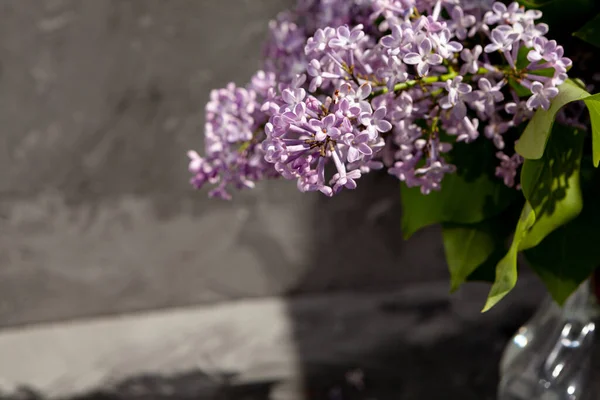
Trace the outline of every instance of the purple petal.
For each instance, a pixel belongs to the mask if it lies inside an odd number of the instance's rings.
[[[319,141],[323,141],[327,138],[327,134],[320,130],[315,133],[315,140]]]
[[[427,63],[431,65],[439,65],[443,62],[443,58],[438,54],[430,54],[427,59]]]
[[[543,90],[543,86],[541,82],[536,81],[534,82],[533,82],[530,89],[533,94],[541,94]]]
[[[419,52],[422,54],[426,54],[430,53],[432,49],[432,45],[431,41],[427,38],[426,38],[422,40],[422,41],[419,45]]]
[[[457,86],[457,91],[462,94],[465,94],[471,92],[472,89],[471,86],[465,83],[459,83]]]
[[[320,120],[316,119],[312,119],[308,122],[311,127],[315,129],[321,129],[323,126],[323,122]]]
[[[412,52],[407,54],[406,54],[403,59],[403,60],[406,64],[415,65],[421,63],[422,59],[422,58],[419,54]]]
[[[534,95],[528,99],[526,103],[526,106],[531,109],[534,109],[539,107],[540,103],[539,95]]]
[[[363,143],[365,143],[369,141],[369,134],[365,132],[362,132],[354,137],[354,142],[358,144]]]
[[[363,112],[359,117],[359,121],[364,125],[369,125],[372,119],[371,113]]]
[[[329,114],[322,120],[323,122],[323,127],[327,128],[331,127],[335,124],[336,120],[336,118],[334,114]]]
[[[466,112],[467,112],[465,104],[462,102],[458,102],[455,106],[452,113],[454,117],[458,120],[462,120],[466,116]]]
[[[439,104],[442,109],[448,109],[452,107],[452,104],[448,96],[444,96],[439,100]]]
[[[447,43],[446,47],[453,52],[460,52],[463,48],[463,46],[459,43],[455,41]]]
[[[391,130],[392,126],[391,123],[385,120],[379,120],[376,125],[378,131],[379,130],[381,132],[386,132],[390,130]]]
[[[335,128],[329,128],[327,132],[328,136],[335,140],[339,139],[339,138],[341,135],[341,131],[337,128],[333,127]]]
[[[361,39],[365,35],[363,31],[359,29],[356,29],[352,31],[350,35],[350,39],[352,42],[356,42]]]
[[[294,111],[294,113],[298,119],[302,118],[304,115],[306,110],[306,106],[305,103],[299,103],[295,106]]]
[[[559,89],[554,87],[550,87],[550,88],[545,89],[546,96],[549,98],[553,98],[557,96],[559,92]]]
[[[491,53],[499,49],[500,47],[496,44],[487,44],[484,50],[487,53]]]
[[[462,9],[458,6],[456,6],[452,11],[452,18],[455,20],[460,20],[463,18],[464,14]]]
[[[491,90],[492,88],[492,86],[488,79],[484,78],[481,78],[478,83],[479,88],[485,92],[487,92]]]
[[[360,152],[365,155],[371,155],[373,152],[371,148],[365,143],[359,143],[357,147]]]
[[[385,118],[387,111],[386,107],[382,106],[383,107],[379,107],[373,114],[373,118],[379,120]]]
[[[353,147],[349,147],[348,150],[347,160],[351,163],[356,161],[360,159],[361,158],[361,154],[359,150],[357,148]]]
[[[356,93],[356,97],[361,100],[363,100],[367,98],[371,93],[372,89],[370,84],[366,83],[359,87]]]
[[[531,62],[536,62],[542,60],[542,55],[538,52],[534,50],[530,50],[527,55],[527,59]]]
[[[491,33],[491,40],[496,43],[501,43],[503,42],[505,38],[505,34],[499,29],[494,29]]]
[[[282,92],[282,97],[285,102],[289,104],[293,104],[295,101],[296,100],[292,92],[288,89],[287,89]]]
[[[492,10],[497,13],[499,14],[504,13],[507,11],[507,7],[502,3],[498,2],[495,2],[492,7]]]
[[[339,37],[348,38],[349,38],[350,34],[350,31],[348,27],[346,26],[339,26],[336,31]]]
[[[315,92],[321,85],[323,81],[322,77],[318,76],[311,80],[309,87],[309,89],[311,92]]]
[[[338,47],[343,47],[345,44],[345,42],[337,38],[332,38],[329,42],[329,46],[333,48]]]
[[[345,133],[347,134],[343,135],[342,140],[346,145],[351,146],[354,139],[355,139],[355,135],[351,133]]]
[[[326,196],[331,197],[333,196],[333,192],[331,188],[332,187],[326,186],[321,186],[319,189],[319,191],[326,195]]]
[[[389,48],[394,47],[396,43],[396,39],[391,36],[392,35],[388,35],[381,38],[381,44],[385,47]]]
[[[429,64],[426,62],[420,62],[417,66],[417,71],[419,74],[419,75],[423,76],[427,74],[429,70]]]
[[[541,106],[544,110],[548,110],[549,109],[551,104],[549,100],[550,99],[544,98],[540,98]]]

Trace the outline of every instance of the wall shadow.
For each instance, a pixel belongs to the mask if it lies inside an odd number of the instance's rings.
[[[499,359],[505,343],[533,312],[533,304],[510,304],[504,311],[483,315],[478,313],[485,298],[486,287],[477,293],[457,294],[458,303],[449,295],[445,284],[448,278],[439,228],[433,227],[417,234],[408,241],[402,241],[399,187],[397,180],[384,174],[371,174],[362,178],[357,190],[343,193],[334,199],[320,198],[313,213],[313,232],[312,263],[289,294],[310,291],[326,292],[320,309],[308,310],[290,297],[288,315],[294,327],[294,337],[304,379],[304,399],[356,400],[377,399],[482,400],[495,398]],[[413,293],[414,297],[397,301],[377,300],[367,309],[361,308],[362,300],[344,306],[335,300],[335,292],[344,292],[350,298],[413,290],[426,293]],[[326,348],[328,356],[319,354],[318,348]],[[465,323],[465,313],[473,317]]]

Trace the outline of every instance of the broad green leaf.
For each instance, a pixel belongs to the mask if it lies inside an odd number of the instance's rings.
[[[581,28],[576,32],[573,35],[595,46],[600,47],[600,14],[597,14],[594,18],[589,21]]]
[[[500,259],[502,259],[508,249],[508,243],[523,205],[516,203],[498,215],[475,224],[443,224],[443,237],[446,259],[451,277],[451,292],[455,291],[464,281],[479,281],[494,282],[495,268]]]
[[[542,7],[555,1],[557,0],[519,0],[518,3],[527,7],[528,8],[535,8]]]
[[[515,62],[517,68],[520,69],[527,67],[528,64],[529,66],[529,61],[527,60],[527,56],[531,48],[526,47],[522,45],[519,49],[518,53],[517,58]]]
[[[582,206],[580,183],[580,167],[583,147],[584,133],[572,128],[555,125],[542,159],[538,160],[525,160],[521,174],[522,191],[527,201],[520,217],[511,246],[507,254],[498,264],[496,268],[496,277],[483,311],[487,311],[505,296],[515,286],[517,279],[517,256],[519,251],[528,249],[537,245],[547,236],[561,226],[569,222],[581,212]]]
[[[585,133],[574,128],[555,125],[543,157],[539,160],[525,160],[521,173],[521,182],[523,194],[533,209],[536,221],[534,225],[524,236],[520,245],[520,251],[536,246],[550,233],[579,215],[583,206],[580,184],[580,169]]]
[[[516,92],[517,96],[522,97],[526,97],[531,95],[531,91],[525,87],[523,86],[513,78],[509,77],[508,82],[511,88]]]
[[[485,175],[481,175],[472,182],[457,174],[449,174],[444,178],[441,190],[425,195],[421,193],[419,188],[409,188],[403,184],[401,190],[401,198],[403,213],[402,229],[404,237],[408,238],[420,229],[433,224],[442,223],[462,223],[467,224],[479,222],[489,217],[496,215],[508,206],[516,196],[515,191],[506,187],[499,181]]]
[[[480,282],[484,282],[493,284],[495,281],[496,267],[500,261],[507,254],[508,246],[503,243],[495,248],[493,252],[488,257],[485,262],[480,265],[467,277],[466,281],[471,282],[476,281]],[[513,223],[513,228],[515,225]]]
[[[584,101],[588,109],[590,116],[592,128],[592,143],[593,147],[592,149],[594,166],[598,167],[600,160],[600,94],[595,94],[585,99]]]
[[[598,228],[600,224],[600,208],[595,205],[600,204],[600,174],[596,173],[595,179],[584,188],[583,196],[585,205],[581,214],[576,218],[547,236],[539,245],[524,252],[526,259],[545,284],[549,292],[557,303],[562,304],[600,264],[600,248],[598,236]]]
[[[495,149],[493,143],[483,137],[472,143],[457,143],[448,157],[449,161],[461,166],[456,174],[449,174],[444,177],[441,190],[425,195],[421,193],[419,188],[409,188],[403,183],[401,188],[402,216],[402,227],[404,238],[408,238],[420,229],[433,224],[442,223],[456,223],[467,224],[476,223],[497,215],[504,210],[516,199],[520,197],[518,192],[505,186],[502,181],[494,176],[496,164]]]
[[[569,79],[559,87],[559,94],[553,99],[550,107],[548,111],[541,109],[537,110],[533,117],[528,124],[515,146],[515,150],[526,159],[539,159],[543,156],[546,145],[557,113],[562,107],[571,102],[587,98],[590,94],[583,89],[574,81]],[[600,118],[600,113],[597,117]]]
[[[446,258],[451,278],[451,292],[456,291],[459,287],[480,265],[484,263],[493,252],[496,246],[496,242],[492,231],[489,230],[487,226],[475,225],[466,225],[448,224],[443,226],[443,240]]]
[[[526,203],[519,218],[511,246],[507,254],[500,261],[496,267],[496,272],[495,281],[491,288],[485,305],[482,312],[488,311],[513,289],[517,280],[517,257],[521,242],[526,233],[535,222],[535,214],[530,204]]]

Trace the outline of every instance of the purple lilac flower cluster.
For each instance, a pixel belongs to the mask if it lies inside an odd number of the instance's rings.
[[[276,176],[296,180],[300,191],[318,191],[330,196],[345,188],[353,190],[362,174],[382,169],[425,194],[440,189],[444,176],[460,167],[448,163],[446,155],[455,143],[489,139],[497,149],[498,166],[495,173],[508,186],[517,186],[516,175],[523,158],[507,153],[506,132],[531,118],[536,109],[548,109],[561,84],[566,80],[571,61],[563,56],[563,47],[545,37],[549,26],[535,22],[542,16],[538,10],[526,10],[515,2],[509,5],[483,0],[299,0],[296,9],[283,13],[270,23],[269,41],[266,46],[264,71],[259,72],[247,88],[228,87],[214,92],[207,107],[206,158],[190,151],[194,186],[201,187],[206,182],[218,184],[210,194],[228,198],[226,186],[251,187],[259,179]]]
[[[274,169],[265,159],[260,149],[260,143],[264,136],[264,125],[268,119],[267,115],[261,111],[261,103],[266,97],[270,88],[275,84],[275,74],[258,71],[247,88],[241,88],[232,83],[225,88],[212,91],[206,107],[205,140],[205,156],[201,157],[196,151],[189,151],[189,171],[194,175],[190,183],[200,189],[206,182],[217,185],[208,193],[212,197],[231,199],[228,189],[230,185],[238,189],[255,187],[255,182],[264,178],[277,176]]]

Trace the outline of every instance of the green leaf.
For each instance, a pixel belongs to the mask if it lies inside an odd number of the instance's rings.
[[[598,167],[600,160],[600,93],[591,96],[585,99],[584,101],[588,109],[590,116],[592,128],[592,140],[593,148],[592,146],[593,162],[594,166]]]
[[[508,82],[510,86],[516,93],[519,97],[526,97],[531,95],[531,91],[525,87],[523,86],[513,78],[509,76],[508,81]]]
[[[462,223],[467,224],[479,222],[500,212],[510,204],[516,196],[515,191],[508,188],[499,181],[482,174],[472,182],[457,174],[450,174],[444,177],[441,190],[425,195],[421,193],[419,188],[409,188],[403,184],[401,190],[401,197],[403,212],[402,228],[404,237],[408,238],[421,228],[438,223]]]
[[[553,99],[550,107],[548,111],[541,109],[537,110],[530,122],[528,124],[515,146],[515,150],[526,159],[540,159],[543,155],[557,112],[564,106],[572,101],[583,100],[591,95],[583,89],[574,81],[569,79],[559,87],[559,94]],[[600,110],[597,117],[600,121]]]
[[[598,241],[598,228],[600,224],[600,208],[596,206],[600,201],[600,174],[597,173],[595,179],[584,190],[584,207],[582,213],[576,218],[547,236],[539,245],[524,252],[527,260],[532,268],[540,277],[556,302],[562,305],[566,300],[595,269],[600,266],[600,248]]]
[[[493,284],[495,282],[496,268],[497,265],[500,261],[507,254],[508,246],[503,243],[495,249],[486,260],[485,262],[480,265],[467,277],[466,281],[471,282],[476,281],[480,282],[484,282]]]
[[[536,246],[547,236],[561,226],[569,222],[581,212],[582,206],[580,183],[580,169],[583,147],[584,133],[572,128],[555,125],[542,159],[538,160],[525,160],[521,174],[521,183],[526,202],[516,228],[512,243],[508,252],[496,267],[496,276],[483,311],[487,311],[505,296],[515,286],[517,279],[517,256],[519,251],[528,249]]]
[[[451,292],[456,291],[459,287],[480,265],[484,263],[493,252],[496,246],[493,233],[487,225],[466,225],[448,224],[443,226],[443,240],[446,258],[451,278]]]
[[[408,238],[420,229],[433,224],[442,223],[458,223],[467,224],[476,223],[497,215],[509,206],[516,199],[520,197],[518,192],[505,186],[502,181],[494,176],[496,164],[495,154],[496,150],[492,142],[482,137],[474,142],[468,144],[462,143],[455,144],[452,151],[448,156],[448,161],[461,166],[455,174],[449,174],[444,177],[441,190],[425,195],[421,193],[419,188],[408,188],[405,184],[401,184],[402,222],[403,238]]]
[[[528,8],[537,8],[542,7],[551,3],[557,0],[519,0],[518,2],[522,5],[526,6]]]
[[[519,218],[511,246],[508,252],[500,261],[496,267],[496,272],[495,281],[491,288],[485,305],[482,312],[486,312],[496,304],[507,294],[514,288],[517,280],[517,257],[521,242],[527,231],[535,222],[535,214],[530,204],[526,203]]]
[[[589,21],[581,28],[576,32],[573,35],[595,46],[600,47],[600,14],[599,14]]]
[[[525,160],[521,173],[521,182],[523,194],[533,209],[535,216],[536,222],[523,238],[520,248],[522,250],[536,246],[550,233],[579,215],[583,206],[580,184],[580,169],[585,133],[574,128],[555,125],[542,160]]]
[[[519,49],[516,61],[515,62],[517,69],[522,69],[528,66],[529,65],[529,61],[527,60],[527,56],[531,48],[526,47],[522,45]]]
[[[451,292],[457,290],[460,285],[466,281],[480,281],[493,282],[495,266],[506,252],[508,240],[513,231],[521,206],[516,204],[498,215],[475,224],[443,224],[443,237],[446,259],[451,277]]]

